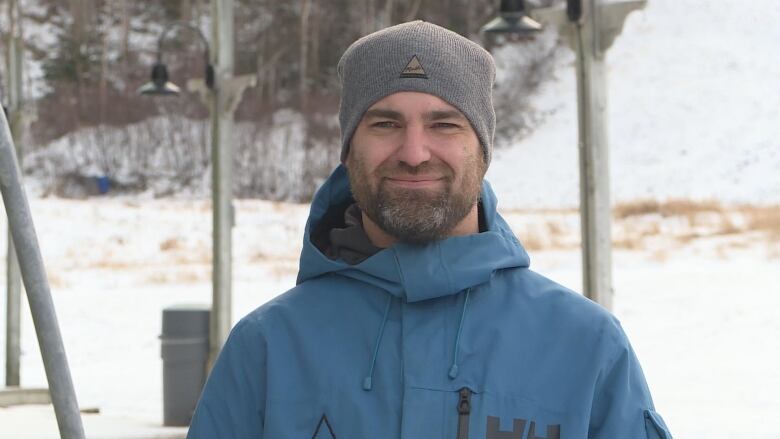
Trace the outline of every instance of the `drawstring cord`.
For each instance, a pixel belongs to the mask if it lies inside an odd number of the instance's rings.
[[[375,343],[375,347],[372,358],[368,376],[365,377],[363,381],[363,389],[369,392],[372,388],[372,381],[373,373],[381,341],[384,331],[386,323],[388,319],[389,313],[391,307],[393,296],[388,293],[388,298],[384,313],[384,315],[377,338]]]
[[[468,305],[470,293],[471,289],[470,288],[465,291],[465,296],[462,308],[461,316],[458,327],[456,339],[455,338],[454,351],[453,362],[448,374],[450,379],[455,379],[458,375],[459,368],[457,363],[458,359],[459,345],[461,335],[466,311]]]
[[[363,389],[367,391],[372,390],[373,384],[373,373],[380,346],[392,303],[393,296],[388,295],[388,298],[379,332],[376,340],[368,375],[363,379]],[[453,361],[448,373],[449,379],[455,379],[459,372],[458,359],[460,340],[462,332],[469,300],[471,290],[470,288],[465,291],[463,304],[456,337],[454,344],[454,350]]]

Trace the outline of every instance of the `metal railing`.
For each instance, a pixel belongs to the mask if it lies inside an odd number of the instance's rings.
[[[48,282],[27,198],[21,182],[21,173],[17,160],[13,140],[5,114],[0,110],[0,187],[9,225],[30,307],[37,337],[40,348],[61,438],[66,439],[84,439],[84,431],[73,384]]]

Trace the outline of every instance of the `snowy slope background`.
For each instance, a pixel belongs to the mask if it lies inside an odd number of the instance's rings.
[[[780,79],[780,6],[770,0],[709,2],[692,0],[651,0],[645,10],[633,13],[608,55],[610,136],[613,198],[620,203],[648,198],[714,199],[724,203],[780,204],[780,125],[778,118]],[[616,223],[616,233],[624,234],[647,225],[659,229],[661,234],[635,249],[618,248],[614,253],[615,309],[641,360],[657,406],[677,439],[780,439],[780,351],[778,310],[780,306],[780,243],[761,233],[747,232],[691,241],[686,246],[664,238],[682,226],[697,234],[696,221],[650,217],[636,223]],[[165,305],[210,302],[210,207],[207,201],[146,199],[142,196],[84,200],[32,199],[32,206],[81,406],[101,408],[102,413],[159,423],[162,415],[161,364],[159,353],[160,314]],[[561,241],[577,243],[577,217],[574,211],[522,212],[515,209],[570,208],[578,205],[575,92],[573,54],[562,48],[554,75],[532,100],[540,122],[534,131],[511,147],[497,151],[488,175],[510,222],[526,246],[535,240],[530,231],[557,230]],[[236,203],[234,295],[234,321],[294,284],[306,205],[243,200]],[[532,268],[574,289],[580,289],[579,252],[574,244],[531,250]],[[30,317],[24,314],[22,380],[25,386],[46,385]],[[5,430],[0,424],[0,437],[19,437]],[[0,325],[4,325],[4,304],[0,304]]]
[[[647,198],[663,199],[676,198],[715,199],[728,203],[780,203],[780,28],[780,6],[772,0],[710,2],[699,0],[650,0],[645,9],[629,15],[623,32],[608,52],[608,125],[613,199],[618,202]],[[503,206],[532,208],[578,206],[577,123],[576,90],[573,52],[564,47],[561,51],[554,79],[545,83],[532,104],[545,121],[528,137],[510,149],[498,151],[487,176],[498,192]]]

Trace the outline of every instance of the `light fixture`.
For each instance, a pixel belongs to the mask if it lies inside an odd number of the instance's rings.
[[[509,33],[528,36],[534,35],[542,30],[542,25],[529,17],[525,13],[524,0],[501,0],[498,16],[482,27],[481,31],[487,33]]]
[[[209,60],[209,47],[208,42],[202,32],[196,27],[184,22],[174,22],[165,29],[158,40],[157,58],[155,63],[152,68],[151,77],[150,81],[138,88],[138,93],[142,95],[161,96],[175,96],[180,94],[180,87],[170,81],[166,65],[162,61],[163,43],[171,30],[181,27],[189,29],[195,32],[199,37],[204,47],[205,79],[205,84],[209,89],[213,89],[214,85],[214,69]]]
[[[139,88],[138,93],[142,95],[150,95],[163,96],[178,95],[180,92],[180,88],[168,80],[168,76],[167,67],[163,64],[158,62],[153,65],[150,81]]]

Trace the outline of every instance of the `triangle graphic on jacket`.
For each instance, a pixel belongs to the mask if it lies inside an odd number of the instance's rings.
[[[335,433],[334,433],[332,428],[324,412],[313,434],[312,439],[325,439],[329,438],[332,439],[336,439]],[[323,423],[327,429],[322,429]],[[321,436],[320,434],[321,428],[323,432]]]
[[[411,58],[411,59],[401,73],[399,78],[420,78],[427,79],[428,77],[421,63],[416,55]]]

